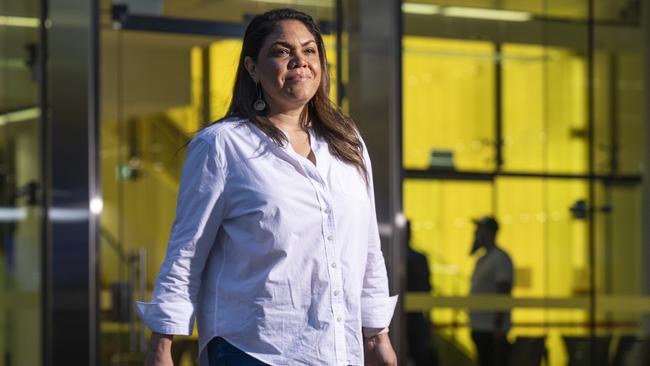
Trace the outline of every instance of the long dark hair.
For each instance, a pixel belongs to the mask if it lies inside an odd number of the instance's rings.
[[[259,112],[252,107],[258,95],[257,86],[245,68],[245,57],[251,57],[256,63],[260,51],[267,36],[273,32],[281,21],[288,20],[296,20],[302,22],[313,36],[317,44],[321,67],[321,80],[318,90],[300,116],[301,127],[306,128],[310,122],[315,130],[328,144],[330,152],[340,160],[354,165],[359,170],[366,181],[368,180],[366,167],[363,158],[363,146],[359,137],[357,127],[353,120],[342,112],[328,97],[330,81],[324,44],[321,33],[311,16],[293,9],[286,8],[272,10],[263,14],[255,16],[249,24],[245,33],[234,86],[232,99],[226,117],[234,117],[245,118],[256,125],[278,144],[287,143],[285,135],[267,118],[265,111]]]

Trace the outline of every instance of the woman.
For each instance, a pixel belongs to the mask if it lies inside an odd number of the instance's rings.
[[[278,9],[255,17],[246,30],[230,108],[226,118],[204,129],[190,142],[180,187],[177,210],[166,257],[155,284],[152,303],[138,303],[138,313],[153,332],[147,364],[152,365],[171,365],[171,343],[174,334],[191,335],[195,315],[198,324],[201,365],[357,365],[366,364],[396,365],[396,358],[387,334],[397,297],[389,297],[384,259],[381,252],[376,220],[369,158],[353,122],[332,105],[327,96],[329,81],[325,51],[321,34],[310,16],[292,9]]]

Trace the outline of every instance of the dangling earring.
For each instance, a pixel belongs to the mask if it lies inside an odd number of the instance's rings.
[[[263,100],[262,91],[261,85],[258,81],[257,86],[257,90],[258,94],[256,99],[253,104],[253,108],[257,111],[260,112],[266,109],[266,102]]]

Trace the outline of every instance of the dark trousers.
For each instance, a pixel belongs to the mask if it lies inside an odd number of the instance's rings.
[[[431,322],[421,313],[408,313],[406,317],[407,322],[408,358],[412,361],[414,366],[438,366],[438,361],[432,338]]]
[[[492,332],[476,331],[472,331],[472,338],[476,346],[478,357],[478,366],[508,366],[509,362],[508,363],[509,350],[510,346],[505,335],[499,336],[495,336]]]
[[[252,357],[234,346],[221,337],[215,337],[208,343],[207,347],[209,366],[253,366],[266,365],[266,364]]]

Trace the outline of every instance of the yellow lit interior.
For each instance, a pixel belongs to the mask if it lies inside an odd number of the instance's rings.
[[[586,59],[569,50],[547,47],[507,44],[502,47],[503,118],[505,170],[522,171],[587,173],[587,127],[586,80],[587,73]]]
[[[474,227],[470,219],[493,213],[501,223],[498,241],[513,257],[517,277],[513,295],[524,297],[570,297],[585,294],[588,289],[587,221],[573,219],[568,209],[576,200],[588,198],[588,182],[583,180],[554,180],[535,178],[496,178],[494,182],[428,181],[407,180],[404,185],[404,211],[413,224],[412,248],[428,256],[433,292],[438,296],[466,296],[469,290],[469,282],[475,259],[469,256]],[[460,171],[476,170],[495,171],[495,101],[496,95],[495,46],[487,42],[446,40],[404,37],[403,72],[404,94],[403,155],[405,168],[427,169],[432,149],[453,151],[455,168]],[[587,169],[587,144],[584,136],[586,121],[586,59],[567,50],[536,46],[507,44],[501,47],[502,76],[503,170],[541,173],[554,172],[584,173]],[[513,310],[513,323],[528,323],[526,327],[514,328],[510,335],[546,335],[551,365],[565,364],[566,355],[560,334],[586,334],[586,328],[550,328],[542,326],[544,322],[579,322],[587,320],[585,311],[566,311],[542,309]],[[432,311],[433,320],[438,323],[466,322],[466,313],[453,308]],[[473,352],[468,328],[441,328],[441,332],[455,339],[459,347]]]
[[[474,41],[464,42],[416,37],[403,37],[403,115],[404,119],[403,130],[403,165],[408,168],[424,168],[428,166],[430,153],[433,148],[453,151],[456,165],[459,169],[474,170],[491,170],[494,166],[494,155],[490,148],[494,138],[494,68],[493,57],[494,47],[490,43]]]

